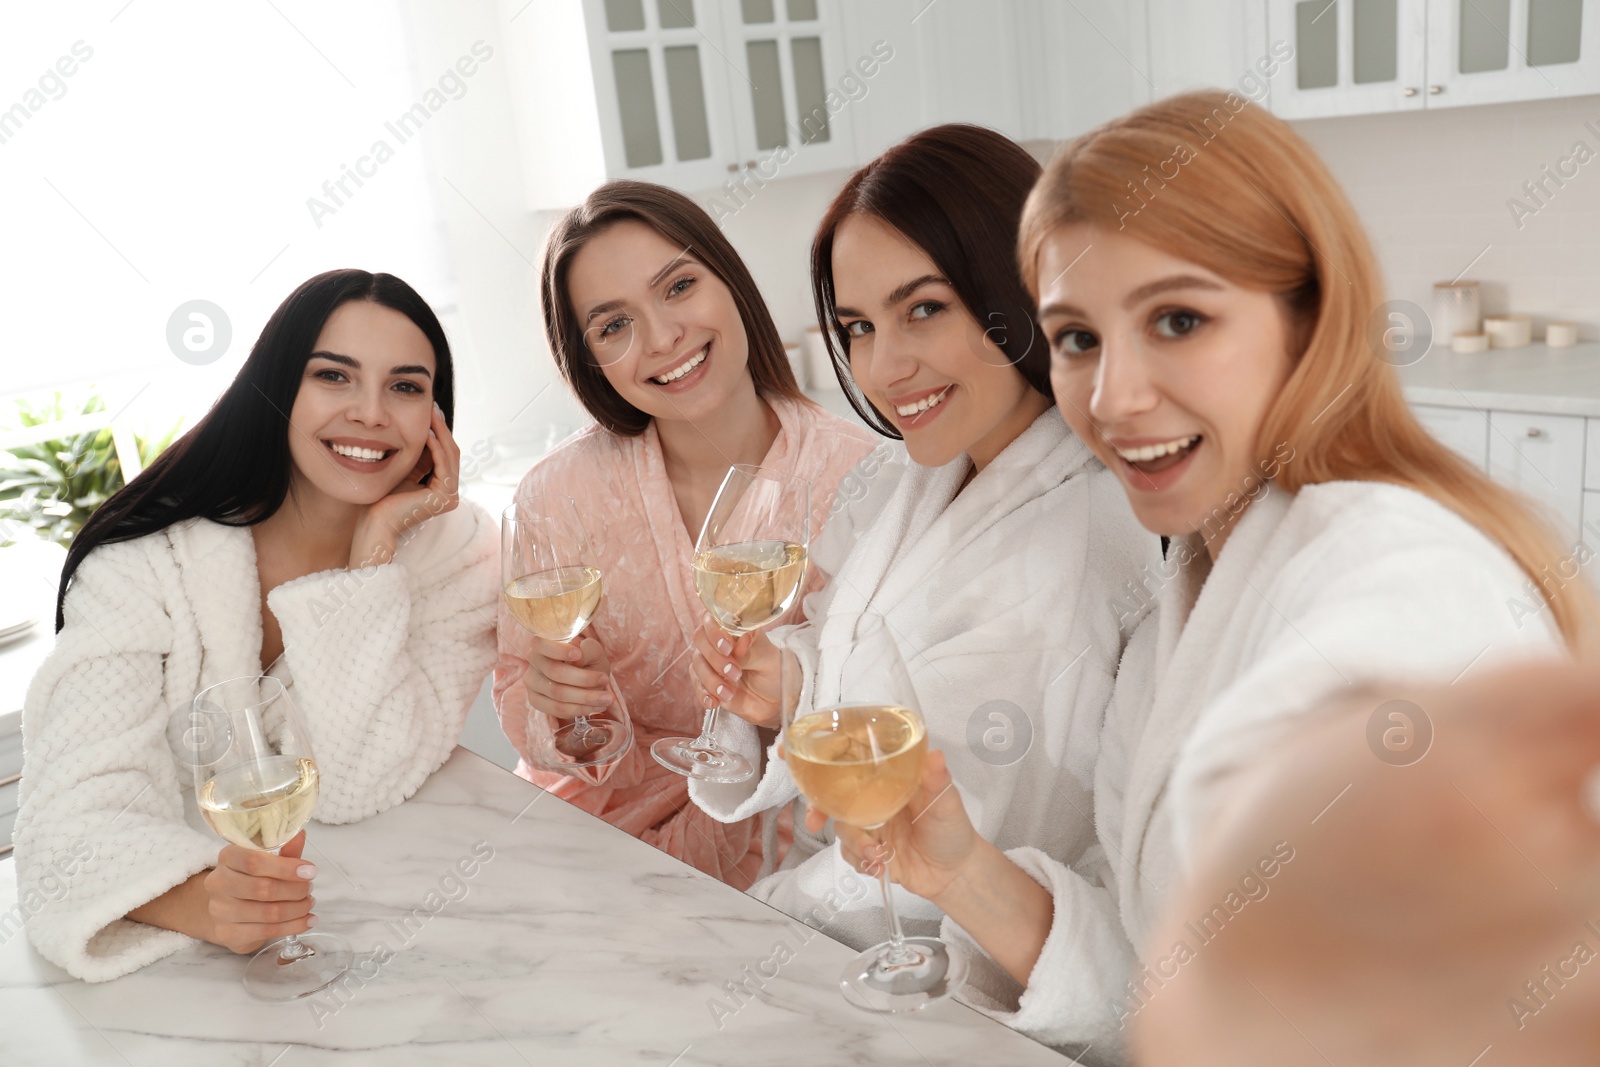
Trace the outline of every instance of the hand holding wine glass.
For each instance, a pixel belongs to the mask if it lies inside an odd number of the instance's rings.
[[[763,632],[754,632],[738,638],[729,637],[715,621],[709,620],[694,634],[693,643],[696,654],[692,667],[705,710],[720,707],[761,728],[777,728],[781,718],[777,695],[780,678],[780,657],[793,654],[779,650]]]
[[[734,642],[778,621],[795,603],[804,584],[810,531],[810,483],[767,468],[734,464],[725,476],[699,535],[692,563],[698,595],[722,635],[708,646],[719,650],[724,641],[734,651]],[[719,704],[705,709],[699,736],[662,738],[652,746],[652,756],[671,771],[705,781],[729,783],[750,779],[756,770],[746,757],[722,747],[714,740]],[[694,664],[697,679],[703,682],[704,658]]]
[[[199,812],[216,833],[238,849],[263,854],[274,853],[300,835],[316,806],[321,779],[308,734],[285,686],[271,676],[252,676],[219,682],[198,693],[189,709],[176,715],[168,730],[172,748],[192,773]],[[310,932],[285,936],[262,947],[245,967],[244,986],[256,998],[277,1001],[296,999],[323,989],[346,971],[352,958],[349,944],[336,935]],[[249,878],[251,868],[281,870],[282,864],[231,860],[225,848],[218,866],[205,880],[215,923],[261,916],[262,910],[249,905],[276,892],[255,887],[254,899],[229,891],[235,871]],[[243,949],[250,936],[241,930],[233,948]],[[230,914],[229,900],[243,900],[246,904]],[[285,883],[284,895],[294,894],[292,880],[276,879]],[[291,914],[299,909],[297,900],[281,910]]]
[[[535,765],[573,775],[597,785],[605,781],[634,744],[631,723],[613,693],[606,704],[592,706],[571,682],[576,668],[570,661],[571,644],[589,625],[602,599],[602,579],[574,502],[567,496],[553,494],[517,499],[502,516],[502,564],[505,603],[518,624],[542,641],[534,654],[560,652],[566,664],[547,654],[531,664],[524,683],[532,698],[526,726],[526,754]],[[609,717],[590,719],[590,715],[609,708]],[[546,707],[544,696],[559,697]],[[559,716],[558,711],[572,711],[570,717]],[[565,671],[568,682],[556,680]]]
[[[835,832],[845,859],[857,868],[875,874],[877,857],[885,849],[892,858],[890,879],[918,896],[935,901],[971,868],[972,861],[984,842],[974,827],[949,774],[942,752],[929,750],[917,791],[903,808],[874,832],[842,821],[835,821]],[[808,809],[804,825],[813,832],[821,831],[829,816],[819,808]]]
[[[880,1013],[912,1012],[952,994],[966,980],[967,959],[936,937],[904,937],[895,907],[890,872],[897,838],[910,838],[917,813],[904,810],[929,784],[924,774],[928,742],[915,691],[886,623],[876,616],[865,616],[858,625],[852,649],[841,670],[839,691],[849,701],[795,715],[788,700],[784,700],[784,756],[797,786],[813,809],[858,832],[853,840],[858,854],[869,850],[862,838],[870,835],[875,846],[870,849],[883,894],[889,940],[852,958],[841,977],[840,986],[846,1000],[859,1009]],[[939,810],[941,817],[951,817],[948,808]],[[942,797],[928,800],[937,807]]]
[[[272,939],[307,932],[315,923],[311,885],[316,869],[301,859],[306,837],[303,830],[274,854],[229,844],[220,849],[215,867],[204,876],[206,914],[210,929],[206,939],[241,954],[253,954]]]

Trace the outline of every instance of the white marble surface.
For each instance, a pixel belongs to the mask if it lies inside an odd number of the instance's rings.
[[[834,986],[848,949],[551,796],[462,748],[409,802],[363,824],[311,827],[307,854],[321,867],[315,889],[321,929],[342,932],[362,954],[384,942],[395,956],[364,985],[350,981],[347,992],[284,1005],[255,1003],[240,987],[241,957],[201,944],[117,981],[96,985],[78,983],[34,953],[23,934],[0,935],[0,1060],[9,1065],[407,1065],[726,1065],[1002,1063],[1008,1065],[1065,1064],[1068,1060],[961,1005],[948,1002],[910,1017],[873,1017],[846,1006]],[[780,940],[795,952],[754,995],[731,999],[725,987],[770,958]],[[0,864],[0,914],[17,905],[10,860]],[[455,864],[488,847],[494,856],[464,879]],[[393,924],[418,908],[410,933]]]
[[[1600,417],[1600,343],[1589,342],[1566,348],[1551,349],[1540,343],[1518,349],[1494,350],[1478,354],[1458,354],[1436,345],[1416,364],[1397,370],[1409,402],[1464,408]]]

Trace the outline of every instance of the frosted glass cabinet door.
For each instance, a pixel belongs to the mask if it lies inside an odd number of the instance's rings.
[[[720,182],[739,155],[728,102],[727,66],[711,43],[722,38],[723,0],[585,0],[585,11],[608,176],[652,181],[681,189],[707,188]]]
[[[1428,107],[1443,107],[1584,94],[1600,92],[1600,4],[1592,0],[1429,0],[1427,80]]]
[[[844,56],[840,28],[839,0],[728,0],[722,10],[729,72],[728,82],[739,149],[738,165],[731,171],[748,170],[764,178],[849,166],[856,162],[850,117],[852,86],[859,97],[863,83],[857,75],[846,80],[847,60],[853,65],[855,58]]]
[[[1269,43],[1286,42],[1295,51],[1286,71],[1273,81],[1272,109],[1288,119],[1415,109],[1425,106],[1425,56],[1427,0],[1267,0]]]

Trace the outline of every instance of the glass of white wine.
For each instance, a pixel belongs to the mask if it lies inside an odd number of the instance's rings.
[[[298,834],[312,816],[319,794],[319,772],[307,731],[286,687],[270,675],[229,679],[202,690],[175,719],[171,735],[174,750],[192,770],[199,811],[210,827],[229,843],[247,849],[274,852]],[[342,937],[326,932],[308,932],[278,939],[260,948],[245,967],[244,988],[263,1001],[287,1001],[313,994],[346,973],[352,958],[350,946]]]
[[[692,562],[697,593],[716,624],[735,639],[777,622],[794,604],[804,584],[809,540],[810,483],[777,470],[736,464],[727,472],[698,537]],[[705,712],[699,736],[658,739],[651,748],[656,760],[671,770],[691,778],[727,783],[746,780],[755,773],[749,760],[716,744],[713,736],[720,708],[714,707]]]
[[[602,600],[603,584],[573,499],[557,493],[522,497],[507,507],[502,516],[502,568],[504,597],[510,613],[524,629],[549,641],[572,642],[588,627]],[[562,720],[535,710],[529,713],[527,724],[527,754],[535,765],[564,773],[596,785],[603,783],[633,746],[632,724],[620,700],[615,700],[607,716],[580,716]]]
[[[871,613],[860,620],[840,677],[840,692],[850,700],[795,716],[785,699],[784,756],[794,780],[809,804],[834,820],[869,831],[878,830],[901,812],[919,790],[928,747],[926,731],[910,676],[885,621]],[[894,858],[880,839],[878,856],[872,858],[882,890],[890,939],[855,956],[842,973],[839,986],[846,1000],[859,1009],[885,1014],[915,1011],[950,995],[963,984],[968,969],[965,957],[935,936],[905,937],[896,909],[888,870]],[[786,684],[784,690],[798,692],[798,685]]]

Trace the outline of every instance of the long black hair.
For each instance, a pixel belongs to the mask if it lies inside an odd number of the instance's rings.
[[[437,317],[420,295],[404,281],[390,274],[344,269],[319,274],[300,285],[273,313],[233,382],[202,419],[144,470],[97,509],[73,540],[60,578],[55,624],[58,633],[64,625],[63,604],[72,576],[84,558],[98,546],[136,539],[197,516],[230,526],[250,526],[269,518],[283,503],[289,491],[293,466],[289,445],[288,421],[312,350],[329,317],[340,305],[362,299],[404,314],[430,340],[436,359],[432,396],[443,410],[447,424],[453,424],[453,369],[448,341]]]

